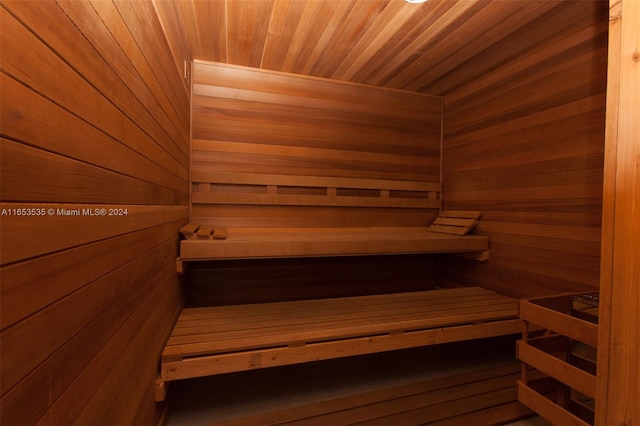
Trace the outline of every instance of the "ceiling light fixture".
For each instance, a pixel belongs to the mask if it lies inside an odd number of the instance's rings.
[[[426,2],[428,0],[404,0],[408,3],[413,4],[418,4]]]

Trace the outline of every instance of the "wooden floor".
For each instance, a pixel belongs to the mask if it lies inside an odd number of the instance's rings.
[[[519,376],[519,363],[512,362],[490,368],[378,390],[290,408],[281,409],[213,424],[221,426],[262,425],[332,425],[336,426],[357,424],[378,425],[454,425],[471,424],[480,425],[501,424],[518,419],[530,413],[529,409],[517,402],[513,383]]]
[[[500,345],[493,341],[464,342],[308,364],[230,374],[206,379],[194,379],[175,383],[168,422],[169,426],[229,424],[245,426],[288,423],[318,425],[354,424],[360,421],[366,424],[400,425],[419,424],[505,424],[528,415],[529,411],[515,401],[515,381],[519,374],[519,365],[508,348],[511,342],[502,340]]]

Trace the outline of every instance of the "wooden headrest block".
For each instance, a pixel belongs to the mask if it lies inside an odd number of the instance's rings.
[[[184,236],[184,238],[189,240],[194,239],[227,239],[227,232],[226,228],[214,228],[210,226],[206,225],[201,225],[190,223],[180,229],[180,233]]]
[[[474,229],[477,225],[482,212],[478,211],[460,211],[444,210],[428,229],[429,231],[457,235],[465,235]]]
[[[216,227],[215,229],[214,227],[213,238],[216,239],[226,239],[227,237],[227,232],[226,228],[220,228]]]
[[[198,229],[199,225],[192,223],[188,223],[188,224],[182,227],[179,231],[186,239],[191,239],[195,236],[194,235]]]
[[[198,239],[209,239],[213,232],[213,227],[203,225],[198,228],[197,234],[196,234]]]

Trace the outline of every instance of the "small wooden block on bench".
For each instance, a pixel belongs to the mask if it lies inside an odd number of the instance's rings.
[[[185,239],[191,240],[196,239],[200,240],[223,239],[227,239],[227,232],[226,228],[216,227],[215,228],[207,225],[200,225],[193,223],[189,223],[180,229],[180,232]]]

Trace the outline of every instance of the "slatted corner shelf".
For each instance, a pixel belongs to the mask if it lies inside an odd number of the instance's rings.
[[[159,400],[164,398],[165,383],[176,380],[343,357],[518,333],[522,329],[518,315],[518,301],[482,288],[470,287],[428,291],[339,298],[183,309],[162,354],[157,396]]]
[[[598,337],[597,304],[587,301],[594,300],[594,295],[574,294],[564,294],[551,297],[532,298],[520,301],[520,316],[524,323],[523,338],[517,345],[517,355],[523,364],[521,380],[517,383],[518,399],[523,403],[553,423],[566,425],[587,426],[594,424],[594,409],[596,393],[596,368],[595,355]],[[529,335],[533,327],[546,330],[544,334]]]

